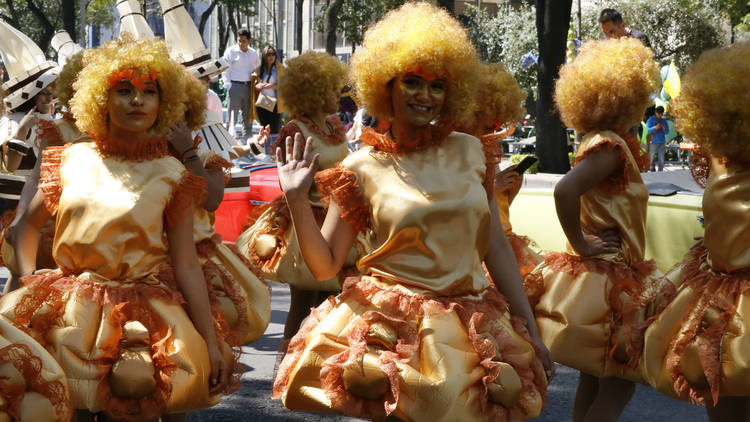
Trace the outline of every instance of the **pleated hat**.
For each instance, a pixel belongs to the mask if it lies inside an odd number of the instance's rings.
[[[7,110],[11,111],[30,100],[55,80],[60,72],[55,62],[47,60],[41,49],[27,36],[3,20],[0,20],[0,55],[4,63],[9,79],[1,88],[5,95],[3,102]]]
[[[183,64],[195,76],[199,78],[214,75],[223,71],[228,68],[228,63],[222,58],[213,59],[203,40],[194,22],[187,11],[185,5],[179,0],[159,0],[165,25],[165,40],[170,51],[171,58]]]
[[[127,32],[133,35],[135,39],[154,39],[154,34],[141,10],[140,4],[138,0],[120,0],[116,2],[116,7],[120,16],[120,34]]]
[[[51,41],[51,46],[57,53],[57,61],[60,68],[62,68],[72,56],[81,51],[82,51],[82,47],[75,43],[71,38],[68,32],[64,30],[60,30],[56,32]]]

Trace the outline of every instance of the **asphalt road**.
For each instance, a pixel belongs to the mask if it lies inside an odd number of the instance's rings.
[[[289,304],[289,292],[285,285],[271,282],[273,288],[271,322],[263,337],[254,343],[244,347],[241,361],[245,367],[245,372],[242,377],[242,387],[213,408],[190,414],[188,420],[192,422],[262,421],[358,421],[358,419],[335,415],[295,412],[285,409],[279,401],[271,400],[270,396],[278,347],[282,339],[282,331]],[[669,421],[692,422],[707,421],[704,409],[685,403],[670,399],[645,386],[638,386],[636,394],[625,410],[620,420],[624,422]],[[540,422],[563,422],[570,421],[571,410],[578,376],[577,371],[563,366],[558,366],[556,375],[549,388],[549,402],[542,416],[534,420]]]

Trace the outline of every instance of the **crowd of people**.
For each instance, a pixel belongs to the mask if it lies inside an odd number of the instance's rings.
[[[118,38],[83,51],[63,32],[56,35],[58,63],[50,62],[27,36],[0,20],[0,51],[11,79],[2,86],[5,114],[0,122],[0,191],[4,199],[0,253],[11,275],[0,301],[0,421],[182,421],[190,411],[211,407],[239,386],[239,347],[259,339],[270,321],[270,280],[288,284],[292,296],[271,397],[291,410],[339,413],[375,420],[431,421],[516,421],[538,417],[544,410],[555,361],[581,371],[572,416],[575,422],[616,421],[639,382],[671,397],[704,405],[711,421],[750,421],[750,365],[746,324],[750,277],[748,225],[750,151],[746,138],[748,42],[705,52],[687,73],[674,112],[678,129],[700,146],[705,235],[667,275],[644,257],[648,192],[640,175],[651,163],[632,128],[640,122],[658,84],[658,68],[647,42],[609,12],[600,21],[607,39],[586,42],[575,60],[562,67],[554,98],[564,124],[584,134],[572,168],[554,188],[555,207],[568,243],[566,251],[545,251],[511,229],[509,213],[523,176],[514,166],[499,171],[501,129],[522,120],[524,93],[502,63],[481,63],[463,25],[447,12],[425,2],[409,2],[372,24],[348,66],[327,53],[308,51],[280,65],[271,46],[258,53],[248,46],[252,35],[243,29],[222,58],[211,58],[181,2],[163,0],[166,40],[155,39],[129,0],[116,6],[126,21]],[[250,136],[255,117],[265,126],[255,144],[270,138],[283,195],[259,209],[235,244],[225,244],[214,230],[214,212],[221,202],[234,154],[249,152],[233,136]],[[357,102],[374,121],[348,132],[337,115],[342,89],[349,80]],[[226,129],[206,82],[221,72],[229,90],[230,123],[243,127],[240,135]],[[658,109],[647,131],[663,135],[665,125]],[[350,153],[350,136],[355,136],[362,148]],[[52,115],[54,96],[60,110]]]

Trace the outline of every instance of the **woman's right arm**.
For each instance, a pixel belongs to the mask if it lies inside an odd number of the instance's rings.
[[[312,156],[311,150],[312,138],[305,140],[298,132],[294,138],[285,137],[285,153],[280,146],[275,149],[280,183],[288,205],[302,254],[313,276],[318,280],[326,280],[336,275],[342,267],[353,244],[356,234],[352,227],[342,219],[339,207],[331,200],[323,226],[319,229],[315,220],[308,196],[318,162],[319,155]]]
[[[31,275],[36,269],[36,258],[40,231],[44,225],[51,216],[44,203],[44,193],[38,189],[22,216],[16,220],[16,224],[10,227],[6,235],[11,237],[7,240],[14,246],[20,275]],[[18,288],[17,280],[14,276],[10,285],[5,288],[5,294]]]
[[[582,256],[590,256],[605,253],[616,253],[619,249],[619,233],[612,230],[594,234],[583,233],[580,223],[580,198],[583,194],[614,174],[622,171],[623,165],[619,150],[610,148],[593,152],[571,169],[555,186],[554,195],[557,214],[564,232],[571,246]]]

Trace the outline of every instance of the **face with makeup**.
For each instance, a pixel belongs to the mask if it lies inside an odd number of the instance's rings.
[[[405,73],[394,80],[392,87],[392,99],[394,123],[398,121],[403,124],[405,129],[418,129],[426,126],[439,117],[446,97],[446,78],[435,78],[425,75],[414,73]]]
[[[110,88],[108,102],[108,109],[110,133],[123,133],[140,134],[144,133],[153,126],[158,115],[160,98],[158,86],[155,82],[147,81],[139,87],[134,86],[129,80],[123,79]]]

